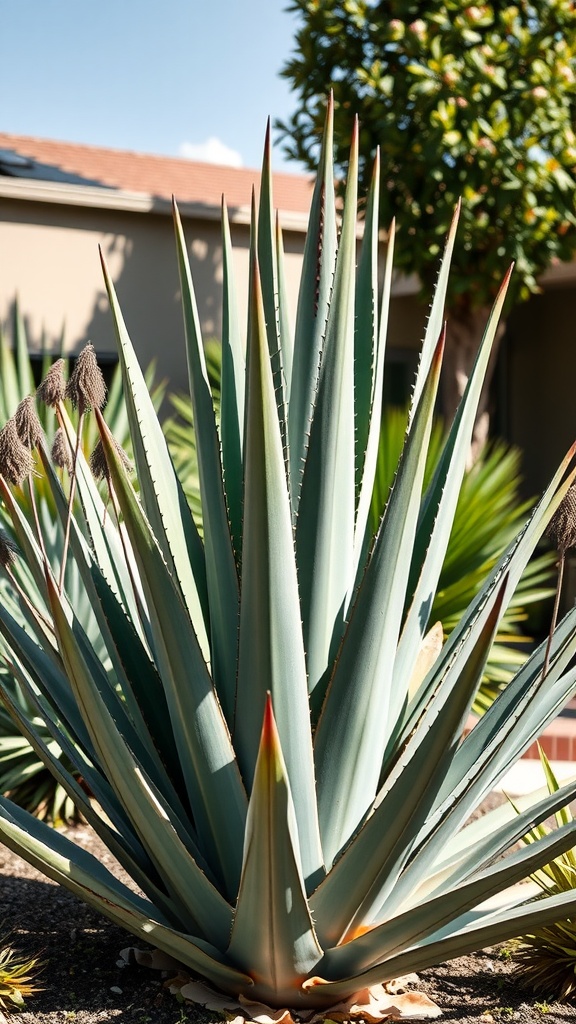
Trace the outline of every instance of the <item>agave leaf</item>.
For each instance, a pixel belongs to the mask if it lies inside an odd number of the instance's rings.
[[[505,571],[508,581],[505,604],[509,601],[538,542],[576,475],[575,469],[563,480],[576,451],[575,443],[567,453],[525,526],[504,552],[486,581],[470,604],[466,615],[450,634],[433,668],[409,705],[403,720],[402,730],[396,741],[400,747],[413,731],[435,687],[437,678],[442,675],[458,649],[464,657],[471,624],[489,613],[491,600],[495,598],[499,581]]]
[[[319,169],[312,200],[308,228],[303,256],[302,271],[296,318],[288,427],[290,459],[290,489],[293,517],[295,522],[299,502],[302,473],[307,452],[311,421],[316,398],[319,369],[330,305],[336,259],[337,243],[333,156],[333,95],[328,102]]]
[[[249,786],[252,780],[260,742],[261,724],[268,691],[272,696],[296,810],[305,878],[310,886],[323,867],[318,831],[305,659],[298,596],[298,584],[287,481],[264,323],[264,315],[257,263],[253,266],[246,404],[244,522],[242,558],[243,580],[241,599],[238,674],[238,704],[242,709],[235,722],[234,740],[242,774]]]
[[[228,955],[256,979],[266,979],[255,994],[256,998],[274,1005],[291,1005],[302,982],[322,956],[308,907],[300,858],[298,834],[287,771],[272,709],[272,700],[267,698],[261,739],[247,819],[243,868]]]
[[[15,411],[16,407],[23,396],[18,383],[14,353],[10,347],[2,331],[0,337],[0,378],[2,382],[2,388],[0,388],[0,409],[1,423],[5,423]]]
[[[114,525],[99,492],[93,476],[81,449],[79,449],[75,466],[77,492],[82,508],[91,545],[97,562],[105,578],[123,603],[143,641],[149,637],[149,623],[143,603],[143,599],[136,576],[130,571],[131,565],[126,562],[131,555],[129,548]],[[41,456],[44,469],[51,487],[55,504],[61,515],[65,506],[67,518],[67,501],[46,453],[42,451]],[[73,452],[76,448],[76,434],[65,408],[61,406],[59,416]]]
[[[114,855],[146,894],[170,918],[176,923],[177,915],[171,901],[152,880],[155,872],[152,864],[125,820],[121,831],[112,828],[95,808],[93,803],[71,773],[66,770],[62,763],[15,702],[10,700],[9,693],[0,690],[0,699],[4,704],[13,720],[40,760],[48,769],[56,780],[65,790],[88,822]],[[54,739],[59,740],[58,729]],[[88,785],[90,779],[83,775]]]
[[[51,646],[47,650],[39,645],[9,612],[4,603],[0,601],[0,630],[14,659],[22,663],[32,679],[64,722],[74,740],[82,749],[91,761],[94,756],[94,750],[84,723],[73,698],[61,658],[57,651],[55,657]]]
[[[409,901],[415,903],[450,886],[452,890],[463,880],[484,869],[502,855],[516,842],[547,818],[558,811],[576,797],[576,780],[524,809],[504,808],[509,811],[509,818],[500,825],[493,819],[486,824],[483,820],[487,815],[481,815],[482,829],[475,828],[476,821],[459,831],[453,839],[446,844],[441,858],[432,873],[428,872],[422,884]]]
[[[511,269],[504,281],[490,316],[479,352],[467,384],[466,390],[432,482],[426,494],[416,536],[411,573],[412,578],[416,566],[417,579],[415,592],[403,629],[394,665],[394,701],[390,712],[395,720],[406,698],[409,681],[414,669],[415,658],[428,624],[433,599],[438,587],[438,582],[447,549],[459,495],[468,457],[477,408],[490,356],[510,277]],[[418,562],[419,548],[422,552],[423,563],[420,568]],[[409,584],[409,594],[414,590]]]
[[[228,214],[223,200],[222,207],[223,258],[222,366],[221,375],[221,430],[223,475],[233,543],[237,558],[241,550],[242,538],[242,500],[243,468],[242,453],[244,421],[245,360],[240,332],[234,281],[232,249]]]
[[[287,450],[287,390],[284,370],[283,347],[278,315],[278,271],[276,237],[274,222],[271,159],[271,127],[269,118],[267,127],[261,178],[259,209],[257,221],[257,252],[267,337],[274,382],[274,387],[284,450]]]
[[[235,704],[236,666],[236,647],[234,643],[238,630],[239,587],[222,479],[220,444],[203,350],[201,332],[183,230],[176,204],[174,204],[174,217],[185,327],[190,391],[192,400],[202,503],[207,586],[210,610],[210,624],[213,680],[228,724],[232,722]]]
[[[461,208],[461,202],[459,199],[454,213],[447,238],[441,263],[429,317],[427,323],[411,404],[409,422],[411,423],[420,400],[434,355],[435,345],[442,331],[442,327],[445,317],[444,311],[451,261]]]
[[[355,289],[355,332],[354,383],[356,422],[356,489],[359,494],[367,451],[376,386],[376,373],[378,346],[378,248],[380,153],[377,149],[368,197],[362,242]]]
[[[322,976],[338,978],[359,973],[376,962],[380,962],[432,934],[456,922],[461,915],[528,876],[535,866],[564,852],[574,841],[576,826],[576,822],[557,830],[531,846],[515,851],[502,861],[456,887],[444,886],[440,894],[422,902],[379,926],[327,952],[325,959],[317,968]]]
[[[108,583],[85,540],[73,515],[70,521],[70,546],[86,592],[90,597],[91,607],[98,624],[103,640],[136,730],[148,743],[150,730],[158,742],[158,749],[178,776],[179,767],[173,757],[174,745],[166,702],[159,677],[151,660],[148,649],[141,640],[142,632],[138,633],[134,625],[136,608],[130,596],[134,618],[129,618],[114,589]],[[50,461],[43,453],[43,464],[62,523],[67,523],[67,501]],[[120,571],[117,564],[115,574],[117,579]],[[141,599],[138,607],[143,608]]]
[[[354,406],[354,289],[355,283],[358,129],[356,124],[352,145],[344,215],[319,378],[296,526],[296,544],[301,605],[308,673],[308,685],[314,709],[320,707],[326,684],[326,671],[335,654],[343,632],[346,612],[354,579],[353,554],[355,501]]]
[[[211,980],[225,991],[235,992],[252,987],[252,979],[225,962],[219,951],[199,938],[183,934],[167,926],[167,922],[152,903],[137,895],[117,880],[96,858],[70,841],[62,834],[44,824],[0,796],[0,837],[9,848],[23,856],[34,866],[69,890],[117,924],[138,936],[144,941],[153,944]]]
[[[356,577],[365,564],[370,543],[372,539],[369,520],[372,497],[377,468],[382,412],[384,373],[384,361],[391,291],[395,234],[395,225],[393,221],[388,236],[380,325],[374,328],[378,330],[371,404],[371,414],[366,443],[366,451],[362,473],[355,528],[355,553],[354,558]]]
[[[560,918],[571,917],[571,907],[576,907],[576,891],[540,899],[526,904],[509,906],[496,913],[487,911],[475,914],[472,922],[456,921],[452,930],[438,938],[433,935],[409,949],[387,959],[384,967],[379,965],[328,986],[322,986],[323,997],[344,998],[346,993],[355,991],[359,987],[394,978],[412,972],[418,964],[419,970],[456,957],[465,955],[483,948],[487,945],[494,945],[522,934],[532,933],[536,928],[555,923]]]
[[[180,760],[198,831],[209,860],[215,864],[228,892],[234,892],[240,875],[240,859],[239,844],[243,835],[247,801],[232,747],[229,733],[187,612],[175,583],[118,457],[102,417],[97,413],[102,441],[113,482],[140,569],[150,613],[157,661],[165,692]]]
[[[104,259],[101,255],[104,277],[116,329],[125,396],[132,433],[134,453],[143,503],[154,533],[165,559],[180,587],[190,613],[202,652],[207,662],[210,658],[207,623],[209,619],[204,551],[189,508],[169,456],[166,443],[122,316],[114,288]]]
[[[36,391],[31,367],[28,343],[23,319],[18,301],[16,301],[14,307],[14,324],[13,335],[15,346],[15,355],[17,380],[20,391],[16,404],[28,395]],[[11,409],[11,414],[15,411],[15,407]]]
[[[289,399],[292,373],[294,343],[289,318],[289,307],[285,274],[285,263],[282,230],[280,225],[278,213],[276,213],[275,226],[275,235],[278,281],[278,320],[281,343],[284,374],[286,385],[286,400],[288,404]]]
[[[177,906],[182,906],[183,920],[193,932],[199,927],[207,938],[221,947],[231,927],[231,909],[198,867],[189,849],[190,841],[183,843],[182,828],[172,808],[149,778],[127,743],[125,733],[121,731],[94,684],[91,673],[77,642],[77,635],[70,627],[57,591],[51,580],[47,577],[49,597],[59,643],[76,699],[90,730],[92,741],[109,780],[125,808],[151,859],[156,866]],[[125,731],[126,722],[119,725]]]
[[[414,534],[416,527],[426,456],[443,349],[441,338],[419,409],[410,432],[396,482],[375,546],[352,611],[349,625],[341,648],[316,732],[315,745],[319,815],[323,848],[327,863],[331,863],[357,826],[375,797],[387,738],[394,724],[390,717],[393,660],[400,628]]]
[[[558,655],[559,642],[556,643],[544,701],[539,700],[539,690],[544,689],[541,680],[544,644],[511,684],[513,692],[504,691],[499,699],[503,701],[498,710],[499,729],[492,730],[492,714],[487,726],[483,726],[479,736],[469,742],[472,734],[463,741],[452,760],[425,825],[416,842],[410,865],[395,888],[392,902],[395,907],[430,874],[430,867],[444,851],[447,838],[456,832],[485,794],[489,792],[510,766],[534,740],[565,703],[573,689],[576,670],[558,678],[576,648],[576,642],[573,638]],[[571,624],[574,629],[574,615]]]
[[[311,898],[311,906],[319,937],[324,947],[337,944],[349,928],[353,930],[364,925],[374,909],[390,898],[412,846],[411,838],[416,836],[430,808],[459,738],[498,623],[504,586],[501,586],[500,596],[483,627],[475,632],[475,642],[465,663],[452,666],[447,675],[445,688],[431,701],[426,720],[422,722],[400,756],[373,811]],[[419,417],[413,421],[416,429]]]
[[[80,777],[84,779],[91,793],[97,800],[114,829],[114,833],[130,852],[130,856],[137,862],[141,870],[147,870],[152,878],[158,877],[147,855],[133,832],[128,818],[107,780],[102,774],[96,763],[96,754],[91,760],[77,743],[72,741],[68,736],[65,722],[40,694],[34,691],[25,673],[18,664],[11,663],[18,680],[32,707],[36,709],[45,728],[55,740]],[[42,742],[40,735],[36,740],[32,724],[25,727],[32,730],[31,745]],[[2,698],[19,712],[16,704],[9,700],[9,695],[3,693]],[[61,766],[58,761],[57,771],[62,771]],[[89,811],[85,816],[90,820]],[[56,761],[52,757],[53,767]],[[88,800],[89,808],[93,805]],[[78,784],[73,780],[74,787]]]

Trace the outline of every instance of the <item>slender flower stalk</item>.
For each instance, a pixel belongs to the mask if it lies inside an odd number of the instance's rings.
[[[69,542],[72,511],[76,488],[76,466],[80,448],[85,414],[94,408],[101,409],[106,401],[106,387],[102,373],[97,364],[94,347],[89,343],[79,355],[73,371],[66,385],[65,393],[79,413],[75,448],[73,458],[63,550],[59,581],[59,592],[62,593],[63,588]]]
[[[45,442],[44,433],[36,409],[34,395],[29,395],[20,402],[14,415],[14,421],[19,438],[23,445],[32,453],[34,449],[44,448]],[[27,477],[30,502],[38,541],[46,563],[47,557],[36,502],[33,475],[33,462]]]
[[[576,485],[572,485],[560,504],[547,529],[547,534],[554,542],[559,554],[557,583],[551,623],[545,655],[542,679],[547,673],[553,636],[557,621],[563,582],[566,555],[569,549],[576,545]]]

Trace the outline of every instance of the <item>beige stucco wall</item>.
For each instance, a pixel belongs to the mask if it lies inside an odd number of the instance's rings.
[[[0,323],[7,323],[16,294],[25,319],[31,349],[38,348],[44,335],[47,345],[57,345],[64,325],[66,351],[75,352],[89,339],[102,355],[115,353],[115,337],[102,278],[97,246],[101,246],[111,271],[130,334],[143,366],[156,356],[161,373],[175,387],[185,386],[186,368],[178,273],[171,217],[166,214],[141,213],[0,199]],[[220,228],[218,221],[183,218],[204,338],[221,335],[222,258]],[[240,322],[246,323],[249,231],[248,225],[232,224],[232,237]],[[287,291],[290,302],[295,304],[300,271],[303,236],[294,231],[285,233]]]
[[[140,212],[0,198],[0,323],[7,324],[16,294],[27,326],[30,347],[38,350],[43,336],[47,346],[58,346],[63,326],[66,351],[74,353],[90,339],[100,355],[115,355],[115,338],[99,261],[98,246],[102,247],[114,281],[131,337],[143,366],[156,357],[161,375],[168,378],[172,388],[185,387],[186,367],[178,273],[171,216],[165,212]],[[221,336],[222,252],[219,220],[183,217],[204,339]],[[412,295],[393,298],[389,327],[389,348],[393,352],[418,349],[422,337],[425,314]],[[243,222],[231,225],[238,306],[242,325],[246,323],[249,261],[249,226]],[[284,228],[286,287],[293,328],[294,324],[304,242],[304,231]]]

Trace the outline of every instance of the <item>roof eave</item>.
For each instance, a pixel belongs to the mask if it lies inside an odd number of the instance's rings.
[[[116,189],[38,181],[28,179],[0,177],[0,198],[49,204],[64,205],[146,214],[159,214],[165,216],[171,214],[171,204],[168,199],[147,194]],[[177,201],[181,215],[186,218],[214,221],[221,221],[221,206],[195,202]],[[279,210],[280,222],[283,231],[306,232],[308,224],[308,214]],[[229,219],[232,224],[250,225],[250,205],[240,206],[228,206]]]

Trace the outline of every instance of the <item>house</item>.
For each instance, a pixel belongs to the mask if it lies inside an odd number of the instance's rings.
[[[200,321],[205,339],[221,335],[222,256],[220,219],[222,194],[229,210],[240,316],[246,322],[251,189],[259,187],[260,172],[170,158],[0,133],[0,325],[7,321],[16,294],[26,321],[30,346],[59,345],[63,329],[66,350],[73,353],[91,339],[102,359],[115,359],[115,340],[98,257],[99,244],[110,266],[129,331],[143,366],[156,356],[161,372],[175,390],[186,385],[186,368],[178,277],[171,214],[171,196],[175,195],[181,211],[197,295]],[[575,436],[574,385],[576,378],[576,263],[554,267],[543,278],[544,291],[510,316],[495,380],[498,431],[525,451],[524,470],[530,494],[541,489]],[[417,282],[399,277],[394,286],[387,350],[389,394],[397,400],[407,397],[423,332],[426,312],[416,301]],[[274,202],[279,211],[286,257],[286,289],[291,309],[295,309],[312,186],[308,176],[274,173]]]

